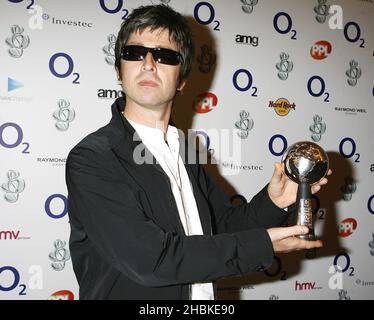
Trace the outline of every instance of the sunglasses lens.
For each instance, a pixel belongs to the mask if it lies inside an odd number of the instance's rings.
[[[170,49],[158,48],[153,51],[153,55],[155,60],[159,63],[171,65],[177,65],[181,62],[181,58],[180,54]]]
[[[151,52],[155,61],[162,64],[173,65],[177,65],[182,62],[182,58],[180,54],[174,50],[162,48],[149,48],[141,46],[131,45],[124,47],[122,53],[122,59],[130,61],[139,61],[143,60],[146,56],[148,52]]]
[[[133,61],[140,61],[144,59],[147,53],[147,49],[141,46],[125,46],[123,49],[122,53],[122,57],[124,60]]]

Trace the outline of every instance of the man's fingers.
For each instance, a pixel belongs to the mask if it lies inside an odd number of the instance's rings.
[[[288,227],[274,228],[268,229],[268,232],[270,237],[272,241],[277,241],[286,238],[298,235],[306,234],[309,230],[306,226],[295,225],[295,226]]]
[[[273,181],[278,182],[281,180],[283,173],[283,167],[281,163],[276,162],[275,164],[274,162],[274,166]]]

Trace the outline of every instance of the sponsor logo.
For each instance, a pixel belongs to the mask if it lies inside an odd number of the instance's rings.
[[[71,291],[67,290],[61,290],[56,292],[51,295],[50,296],[47,300],[74,300],[74,295]]]
[[[370,248],[370,252],[371,256],[374,256],[374,233],[372,234],[372,238],[371,240],[368,244]]]
[[[200,72],[205,73],[209,73],[212,69],[216,61],[216,55],[213,50],[211,46],[205,44],[200,48],[201,52],[199,56],[197,56],[197,60],[199,64],[198,68]]]
[[[6,38],[6,42],[10,48],[8,50],[9,55],[14,58],[20,58],[23,54],[25,49],[29,46],[30,42],[30,40],[29,36],[23,34],[24,30],[24,28],[20,26],[16,25],[12,25],[11,29],[11,33],[13,33],[8,37]]]
[[[66,241],[63,241],[59,239],[57,239],[54,243],[54,245],[55,249],[49,255],[49,259],[52,261],[51,266],[53,270],[58,271],[62,271],[65,267],[66,262],[70,259],[70,253],[68,249],[64,247],[66,247]]]
[[[218,100],[217,96],[214,93],[210,92],[200,93],[194,100],[193,103],[193,108],[196,113],[207,113],[211,111],[217,106]]]
[[[349,115],[366,114],[367,112],[368,111],[364,108],[359,108],[346,106],[344,107],[335,107],[334,110],[338,112],[344,112],[344,113]]]
[[[317,22],[322,23],[324,23],[326,20],[327,16],[329,16],[329,13],[330,5],[326,4],[327,0],[319,0],[318,3],[318,5],[314,7],[314,11],[316,14],[315,19],[316,17]]]
[[[282,80],[286,80],[288,78],[288,74],[293,70],[293,62],[289,60],[289,54],[282,52],[280,55],[280,61],[276,64],[276,68],[278,71],[278,78]]]
[[[124,97],[125,95],[123,91],[121,90],[107,89],[99,88],[98,91],[97,97],[99,98],[106,99],[116,99],[119,97]]]
[[[332,46],[329,41],[322,40],[317,42],[311,47],[310,52],[311,55],[314,59],[318,60],[322,60],[326,58],[330,55],[332,50]]]
[[[310,125],[309,129],[312,134],[311,136],[312,140],[316,142],[320,141],[323,134],[325,133],[326,129],[326,124],[322,121],[322,117],[318,115],[315,115],[313,118],[313,122],[315,122],[311,125]]]
[[[259,42],[258,43],[259,39],[258,36],[244,35],[237,34],[235,37],[235,42],[239,44],[242,44],[251,45],[255,47],[257,47]]]
[[[338,228],[339,236],[343,237],[347,237],[349,236],[356,230],[357,226],[357,221],[353,218],[347,218],[340,222]]]
[[[115,63],[115,45],[117,37],[113,34],[111,34],[107,37],[108,43],[103,47],[103,51],[105,54],[105,60],[107,64],[113,66]]]
[[[59,99],[57,103],[58,107],[58,109],[53,113],[53,117],[56,121],[55,126],[59,131],[67,131],[69,127],[69,125],[75,118],[75,110],[71,108],[70,107],[70,102],[64,99]]]
[[[254,6],[258,4],[258,0],[240,0],[242,4],[241,9],[242,7],[243,12],[248,13],[246,14],[251,14],[253,11]]]
[[[289,114],[290,110],[295,110],[296,106],[295,103],[293,103],[291,104],[287,99],[283,98],[280,98],[275,101],[269,101],[269,103],[268,107],[270,108],[274,108],[275,111],[277,115],[281,116],[285,116]]]
[[[252,130],[252,129],[254,125],[254,121],[249,116],[249,112],[242,110],[239,115],[240,116],[240,120],[236,121],[235,124],[236,129],[238,129],[237,134],[241,139],[243,139],[247,138],[250,130]]]
[[[356,192],[357,188],[357,185],[353,178],[349,176],[347,176],[346,178],[345,176],[344,184],[341,188],[342,196],[344,201],[349,201],[352,199],[352,195]]]
[[[358,62],[354,60],[351,60],[349,63],[349,68],[350,69],[346,70],[347,82],[350,86],[355,86],[357,85],[357,81],[361,76],[362,72],[358,65]]]
[[[316,286],[316,282],[298,282],[296,279],[295,284],[295,288],[294,286],[295,291],[306,291],[311,290],[322,289],[322,287],[320,287]]]
[[[5,193],[4,197],[6,201],[10,203],[14,203],[18,200],[19,196],[19,195],[25,188],[25,182],[24,180],[20,178],[20,176],[19,172],[12,170],[8,170],[7,175],[8,181],[7,181],[2,184],[2,188],[5,192]]]

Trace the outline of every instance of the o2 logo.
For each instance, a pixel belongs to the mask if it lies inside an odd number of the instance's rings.
[[[26,285],[24,284],[20,284],[20,275],[18,271],[15,267],[9,266],[3,266],[1,267],[0,268],[0,291],[8,292],[13,290],[17,288],[18,287],[20,288],[19,295],[26,295]],[[11,281],[7,281],[5,280],[10,280]]]
[[[73,72],[74,70],[74,64],[73,60],[68,54],[61,52],[53,54],[49,61],[49,67],[50,71],[55,77],[60,78],[68,78],[72,73],[75,77],[72,82],[74,84],[81,84],[78,80],[80,77],[79,73]],[[55,67],[56,61],[65,61],[67,64],[67,70],[64,72],[58,72]]]
[[[195,5],[194,12],[194,17],[197,22],[203,25],[208,25],[212,23],[213,21],[214,25],[213,30],[216,31],[220,31],[219,27],[221,22],[217,20],[213,20],[215,19],[215,12],[214,8],[210,3],[206,2],[200,2]],[[202,19],[200,14],[202,6],[208,8],[209,12],[208,18],[204,19]]]
[[[285,270],[283,270],[281,259],[277,256],[274,256],[273,263],[272,267],[273,266],[275,265],[275,270],[273,271],[269,269],[265,270],[264,269],[264,274],[269,277],[273,277],[272,278],[279,276],[277,275],[280,275],[280,280],[286,280],[287,278],[287,274]]]
[[[129,11],[125,8],[124,7],[124,1],[122,0],[115,0],[117,1],[117,5],[112,9],[107,7],[107,1],[105,0],[100,0],[100,2],[99,2],[102,9],[103,10],[107,13],[110,14],[115,14],[121,11],[125,13],[124,14],[122,17],[122,20],[125,20],[127,17],[129,13]]]
[[[1,125],[0,126],[0,146],[11,149],[14,148],[18,147],[21,143],[25,147],[22,151],[22,153],[26,154],[30,153],[29,149],[30,145],[28,142],[22,142],[23,140],[23,131],[21,127],[17,124],[15,123],[9,122]],[[5,132],[12,129],[9,129],[12,128],[16,131],[16,136],[15,141],[11,142],[7,142],[4,140],[4,136],[5,136],[4,132]]]
[[[325,102],[330,102],[329,98],[330,96],[330,94],[325,90],[326,88],[325,82],[322,77],[315,75],[316,76],[312,76],[308,81],[307,85],[307,89],[310,95],[314,97],[319,97],[323,95],[325,95],[324,103]],[[320,88],[320,90],[316,92],[317,91],[313,90],[312,86],[314,82],[319,82]]]
[[[245,69],[239,69],[234,72],[232,79],[233,84],[235,88],[239,91],[244,92],[250,90],[248,89],[252,89],[252,93],[251,96],[256,97],[257,97],[257,87],[253,86],[253,77],[251,73],[251,72]],[[239,75],[242,79],[243,75],[245,77],[244,81],[240,81],[246,83],[245,85],[242,85],[242,82],[239,86],[238,79]]]
[[[274,16],[273,21],[273,26],[276,31],[281,34],[287,34],[291,31],[292,34],[291,37],[292,40],[297,40],[296,35],[297,34],[296,30],[292,29],[292,19],[290,15],[285,12],[279,12]],[[279,26],[279,20],[281,17],[286,19],[287,22],[285,28],[283,29],[282,30]]]
[[[342,139],[339,145],[339,151],[341,155],[345,158],[352,158],[353,156],[357,157],[354,159],[354,162],[359,163],[360,161],[360,153],[356,153],[356,145],[355,141],[352,138],[346,137]],[[346,145],[349,144],[351,145],[351,150],[348,154],[346,151],[345,145]]]
[[[33,9],[32,7],[34,4],[34,0],[30,0],[30,4],[26,7],[27,11],[29,9]],[[14,3],[20,3],[24,1],[22,0],[8,0],[9,2]]]
[[[372,197],[369,197],[367,205],[368,209],[369,212],[374,215],[374,195],[370,196]]]
[[[288,147],[288,143],[286,138],[282,135],[280,134],[276,134],[271,137],[269,141],[268,146],[270,153],[274,155],[275,156],[281,156],[287,148]],[[281,145],[281,147],[279,151],[276,151],[274,148],[274,142],[276,141],[280,141]],[[276,144],[279,146],[279,143]]]
[[[359,38],[361,37],[361,30],[359,26],[356,22],[351,21],[347,23],[346,24],[344,28],[344,36],[347,41],[353,43],[355,43],[360,40],[361,42],[359,46],[361,48],[365,48],[365,41],[363,38]],[[355,29],[355,36],[353,37],[350,36],[349,32],[352,28]]]
[[[68,202],[66,196],[65,196],[61,194],[53,194],[47,198],[45,202],[45,211],[49,217],[53,218],[54,219],[59,219],[63,217],[67,214],[68,210]],[[60,213],[53,213],[51,209],[51,203],[56,201],[58,201],[54,199],[58,199],[62,201],[63,207],[63,208]]]
[[[335,268],[336,272],[340,272],[344,273],[348,270],[350,270],[349,275],[350,276],[354,276],[354,267],[351,267],[350,264],[351,263],[350,256],[346,253],[340,253],[334,257],[333,264],[333,265]],[[345,260],[345,266],[343,267],[340,265],[338,265],[338,262],[342,260],[343,257]]]

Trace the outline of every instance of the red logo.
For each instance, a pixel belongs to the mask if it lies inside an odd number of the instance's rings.
[[[193,108],[195,112],[200,113],[206,113],[211,111],[215,107],[216,107],[218,100],[217,96],[214,93],[210,92],[206,92],[198,95],[193,102]]]
[[[60,290],[62,291],[58,291],[52,294],[47,300],[74,300],[74,295],[71,291],[65,290]]]
[[[338,230],[339,236],[343,237],[347,237],[350,236],[357,227],[357,221],[353,218],[348,218],[346,219],[345,219],[339,223]]]
[[[315,59],[317,60],[321,60],[326,58],[330,55],[332,50],[332,46],[328,41],[322,40],[317,42],[311,47],[310,52],[311,56]]]
[[[13,240],[17,240],[19,236],[20,232],[19,230],[15,231],[11,230],[13,231],[0,231],[0,240],[8,240],[6,239]]]
[[[298,282],[296,279],[295,286],[295,291],[300,291],[311,290],[318,289],[315,282]]]

